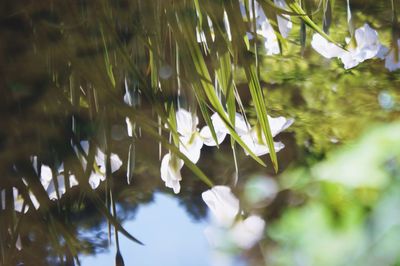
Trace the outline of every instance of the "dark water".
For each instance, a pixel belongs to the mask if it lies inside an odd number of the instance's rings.
[[[111,1],[64,3],[52,1],[2,1],[0,5],[0,189],[1,193],[0,226],[0,265],[122,265],[120,260],[116,260],[117,244],[125,265],[220,265],[202,231],[212,223],[200,194],[209,188],[186,165],[182,170],[181,193],[175,196],[160,178],[159,118],[168,115],[164,106],[196,107],[196,97],[188,84],[194,83],[193,69],[181,63],[182,89],[178,92],[176,56],[183,62],[191,62],[188,54],[178,54],[175,44],[183,44],[186,36],[173,39],[165,21],[171,22],[176,10],[185,10],[188,1]],[[381,60],[371,59],[346,72],[338,60],[325,60],[309,46],[312,34],[310,29],[305,49],[300,46],[300,20],[293,19],[294,27],[283,55],[260,58],[260,77],[270,115],[295,118],[295,124],[276,138],[287,146],[278,153],[279,171],[275,174],[269,156],[261,157],[268,167],[263,167],[246,155],[238,145],[236,154],[239,181],[233,190],[249,213],[257,213],[267,222],[262,242],[248,250],[230,250],[226,252],[231,259],[227,265],[396,265],[400,262],[398,242],[400,238],[398,210],[400,183],[400,146],[399,142],[400,82],[399,72],[388,72]],[[398,30],[389,1],[351,1],[356,28],[367,22],[379,32],[380,41],[389,47]],[[229,139],[218,148],[204,147],[197,166],[216,184],[232,185],[236,171]],[[66,193],[51,201],[40,183],[40,165],[50,166],[54,175],[63,164],[65,177],[73,174],[80,185],[66,188]],[[81,141],[90,141],[90,147],[84,156],[89,165],[95,165],[96,148],[102,149],[108,159],[112,153],[118,155],[123,165],[116,171],[111,171],[111,162],[105,161],[106,177],[95,190],[88,183],[92,168],[83,167]],[[246,184],[256,177],[273,178],[279,187],[278,195],[258,206],[251,206],[246,199]],[[330,33],[337,41],[349,35],[346,16],[346,1],[335,1]],[[256,118],[248,88],[242,69],[238,67],[235,79],[240,97],[251,122]],[[134,137],[127,136],[125,116],[130,116],[135,123]],[[317,1],[307,1],[314,8],[316,21],[321,22],[322,16]],[[15,211],[22,198],[30,209],[25,213]],[[149,45],[157,44],[160,56],[150,55]],[[152,63],[154,56],[158,59],[160,73],[154,73]],[[127,89],[133,100],[130,107],[123,102]],[[28,193],[33,193],[41,205],[37,208]],[[220,9],[218,4],[206,1],[211,8]],[[114,234],[120,223],[126,229]],[[159,82],[163,90],[152,90]],[[164,146],[160,151],[164,154],[168,151]],[[168,134],[163,132],[164,139],[168,140]],[[37,156],[36,168],[32,159]],[[208,58],[210,67],[215,62]],[[19,196],[13,194],[17,187]]]

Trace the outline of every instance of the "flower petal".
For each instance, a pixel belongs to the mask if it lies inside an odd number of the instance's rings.
[[[40,179],[41,183],[45,190],[46,190],[52,180],[53,176],[51,168],[48,166],[43,164],[41,167],[41,174]]]
[[[315,34],[314,34],[312,38],[311,45],[314,49],[316,51],[320,54],[326,58],[330,59],[331,58],[340,56],[340,55],[346,51],[325,39],[324,37],[317,33]]]
[[[175,194],[179,193],[180,191],[180,185],[179,180],[180,182],[182,178],[180,172],[180,171],[183,166],[183,160],[180,159],[176,157],[173,158],[171,154],[167,153],[168,154],[165,154],[161,162],[160,173],[161,171],[161,178],[165,183],[166,187],[173,188]]]
[[[177,110],[176,114],[177,132],[184,136],[186,136],[192,134],[193,130],[195,130],[198,123],[198,117],[194,116],[188,111],[184,109],[181,108]]]
[[[270,152],[268,146],[265,141],[265,136],[264,139],[264,143],[260,142],[257,135],[253,129],[252,132],[248,134],[243,135],[242,138],[243,141],[253,153],[257,156],[261,156],[269,153]],[[283,143],[281,142],[274,142],[274,146],[275,152],[278,152],[285,147]],[[249,154],[246,149],[244,154],[249,155]]]
[[[232,239],[236,245],[244,249],[249,249],[260,240],[262,239],[265,225],[265,221],[257,216],[253,215],[246,218],[246,219],[235,224],[231,231]]]
[[[217,223],[221,226],[228,227],[233,223],[239,211],[239,201],[231,191],[230,187],[224,186],[215,186],[212,188],[202,193],[202,197],[204,201],[210,209],[215,218]]]
[[[92,189],[96,189],[100,184],[100,181],[104,180],[106,178],[102,175],[94,172],[92,172],[89,178],[89,183]]]
[[[268,119],[271,131],[272,136],[274,137],[278,134],[286,129],[293,124],[294,120],[295,119],[286,119],[286,118],[281,116],[279,117],[274,118],[268,115]]]
[[[127,127],[127,133],[129,137],[132,137],[133,135],[133,126],[131,121],[129,117],[126,117],[125,119]]]
[[[203,140],[197,132],[194,134],[186,136],[182,136],[180,137],[180,141],[179,150],[194,163],[197,163],[200,157],[201,149],[203,145]]]
[[[215,141],[213,137],[210,129],[208,126],[204,126],[200,132],[200,135],[204,143],[204,145],[210,146],[214,146],[218,145],[222,143],[226,136],[226,133],[221,131],[217,131],[217,129],[214,130],[216,130],[217,144]]]

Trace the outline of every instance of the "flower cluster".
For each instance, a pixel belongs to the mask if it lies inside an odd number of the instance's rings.
[[[265,221],[260,217],[256,215],[251,215],[244,219],[239,215],[239,201],[227,186],[216,186],[202,193],[202,197],[212,213],[214,220],[213,224],[205,229],[205,234],[208,240],[213,247],[219,249],[229,248],[232,246],[242,249],[249,249],[260,240],[262,239],[264,233]]]
[[[90,175],[89,179],[89,183],[92,189],[96,189],[100,184],[100,182],[105,180],[106,168],[106,156],[103,151],[96,147],[95,162],[95,166]],[[82,163],[83,169],[86,170],[87,164],[87,157],[89,153],[89,141],[81,141],[80,146],[82,147],[83,153],[79,151],[78,147],[74,147],[75,151],[80,158]],[[110,158],[111,173],[115,172],[122,166],[122,162],[117,154],[111,153]]]
[[[39,178],[40,183],[47,194],[50,200],[54,201],[59,199],[66,193],[67,187],[71,188],[79,184],[74,174],[65,172],[63,164],[60,165],[57,170],[53,171],[51,167],[45,164],[38,165],[38,160],[37,156],[31,156],[31,160],[34,171]],[[98,148],[96,148],[95,161],[94,168],[91,173],[88,181],[91,188],[96,189],[100,184],[100,182],[105,180],[106,168],[106,161],[105,163],[106,155]],[[24,200],[17,188],[13,187],[13,192],[14,210],[18,212],[22,212],[26,213],[29,209],[29,207]],[[89,151],[89,141],[81,141],[80,144],[83,152],[76,146],[73,147],[82,164],[83,170],[86,170],[87,166],[87,158]],[[118,155],[111,153],[110,158],[111,172],[113,173],[119,169],[122,165],[122,162],[118,156]],[[33,205],[37,210],[40,206],[40,203],[32,192],[29,192],[29,197]],[[6,200],[5,193],[4,189],[0,191],[0,195],[2,199],[2,204],[1,208],[5,209]],[[23,176],[22,180],[28,188],[28,184]]]
[[[366,23],[363,26],[355,30],[354,38],[355,44],[352,43],[350,38],[346,38],[346,41],[348,48],[345,50],[328,41],[318,33],[314,34],[311,43],[312,47],[323,56],[328,59],[336,57],[342,61],[345,69],[353,68],[362,62],[369,59],[376,58],[385,59],[385,66],[390,72],[400,68],[399,56],[395,54],[395,49],[389,49],[380,43],[377,31],[373,29]],[[400,43],[399,39],[397,43]],[[399,53],[398,49],[397,53]]]
[[[267,55],[272,55],[281,53],[280,46],[275,32],[269,21],[269,20],[260,6],[256,1],[255,10],[255,14],[257,29],[256,28],[257,33],[264,38],[264,45]],[[281,15],[277,15],[277,22],[280,35],[284,38],[287,38],[293,26],[289,15],[279,14]],[[286,4],[284,0],[274,0],[275,5],[283,9],[286,9]]]
[[[379,58],[385,60],[385,67],[390,71],[394,71],[400,68],[400,38],[390,49],[380,43],[377,31],[373,29],[366,23],[363,26],[355,30],[353,38],[346,38],[346,49],[340,47],[335,44],[330,42],[318,33],[315,33],[312,38],[311,45],[316,51],[326,58],[339,58],[343,64],[345,69],[350,69],[355,67],[366,60],[374,58]],[[249,1],[249,16],[251,20],[255,20],[255,29],[251,27],[251,32],[247,32],[248,39],[254,38],[254,31],[264,39],[264,47],[267,55],[275,55],[281,53],[279,38],[287,38],[293,26],[290,15],[284,14],[277,14],[276,18],[268,18],[264,12],[260,4],[256,1]],[[285,0],[273,0],[275,6],[283,10],[288,10]],[[228,18],[225,11],[223,20],[229,41],[231,35]],[[196,28],[198,42],[207,45],[206,39],[203,32]],[[247,15],[244,3],[240,4],[242,16],[246,17]],[[207,17],[208,24],[214,37],[214,31],[211,19]],[[277,31],[271,24],[271,19],[277,23]],[[351,17],[350,10],[348,6],[348,21]],[[280,35],[278,39],[277,33]],[[253,27],[252,23],[249,24]]]
[[[198,163],[203,145],[210,146],[216,146],[222,143],[226,136],[230,133],[225,123],[216,112],[211,117],[211,121],[215,131],[217,143],[212,136],[211,130],[208,126],[204,126],[200,131],[197,126],[199,121],[195,114],[181,108],[176,113],[177,132],[179,133],[179,150],[189,159],[194,163]],[[266,142],[266,138],[258,126],[251,127],[241,114],[236,113],[235,118],[235,131],[242,139],[246,145],[256,156],[260,156],[269,153],[269,149]],[[176,155],[169,152],[163,158],[161,162],[161,177],[167,187],[172,188],[176,194],[180,192],[180,182],[182,179],[180,171],[184,164],[183,160],[179,159]],[[287,119],[283,117],[273,118],[268,115],[268,118],[273,138],[282,131],[286,129],[293,123],[293,119]],[[284,144],[280,142],[274,142],[275,152],[284,148]],[[249,153],[245,150],[246,156]]]

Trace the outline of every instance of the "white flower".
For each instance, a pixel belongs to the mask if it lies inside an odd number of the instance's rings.
[[[260,156],[266,154],[270,152],[267,143],[265,136],[259,128],[253,127],[251,130],[241,136],[243,141],[248,147],[256,156]],[[275,118],[271,117],[268,114],[268,118],[271,131],[272,137],[274,137],[281,132],[289,127],[294,121],[293,119],[287,119],[283,117],[279,117]],[[274,146],[275,152],[277,152],[284,148],[284,144],[280,142],[274,142]],[[248,151],[245,150],[246,155],[249,155]]]
[[[106,173],[106,163],[105,158],[106,160],[106,155],[98,148],[97,147],[97,152],[95,156],[95,159],[96,163],[99,167],[101,172],[104,174]],[[113,173],[117,171],[122,165],[122,162],[118,155],[111,153],[110,156],[110,160],[111,172]]]
[[[393,47],[389,52],[389,49],[383,46],[383,47],[380,51],[380,56],[381,54],[383,58],[381,59],[385,58],[385,67],[391,72],[396,70],[400,68],[400,49],[398,49],[397,54],[396,56],[396,51]],[[397,42],[397,47],[400,47],[400,39],[398,39]]]
[[[361,62],[365,60],[370,59],[376,56],[381,46],[378,35],[377,31],[373,29],[366,23],[362,27],[358,28],[355,32],[355,38],[357,43],[357,47],[355,53],[355,57],[357,57],[360,61]]]
[[[253,153],[257,156],[261,156],[270,153],[266,140],[265,136],[262,132],[258,133],[259,129],[253,128],[249,133],[242,136],[242,140]],[[280,142],[274,142],[274,148],[275,152],[279,152],[280,150],[284,148],[284,144]],[[245,151],[246,155],[250,155],[246,149]]]
[[[203,140],[200,136],[198,132],[194,132],[192,135],[184,136],[180,136],[180,141],[179,150],[190,160],[194,163],[197,163],[200,157],[201,149],[203,145]]]
[[[45,190],[47,189],[49,185],[52,180],[53,176],[51,168],[49,166],[42,164],[41,166],[40,177],[40,181]]]
[[[236,112],[235,119],[235,130],[238,135],[241,136],[248,133],[250,131],[251,127],[246,121],[244,117],[241,114],[237,113]]]
[[[255,14],[253,14],[253,1],[249,1],[249,13],[250,19],[252,19],[256,18],[256,22],[260,24],[265,19],[265,15],[262,9],[262,8],[257,1],[254,1],[254,6]],[[240,2],[240,7],[241,13],[243,17],[246,17],[246,12],[244,4]]]
[[[233,227],[230,232],[231,233],[231,237],[234,243],[241,248],[246,249],[250,248],[260,240],[262,239],[264,231],[265,224],[264,220],[257,216],[252,215],[242,221],[237,222]]]
[[[278,14],[277,17],[278,27],[282,37],[287,38],[292,28],[292,23],[289,15],[283,14]],[[286,9],[286,4],[284,0],[274,0],[275,5],[283,9]]]
[[[250,19],[256,19],[257,34],[261,36],[265,39],[264,44],[267,56],[268,55],[280,54],[280,49],[278,39],[273,28],[261,7],[256,1],[255,4],[255,15],[254,17],[252,3],[251,1],[249,6],[250,12]],[[278,14],[277,17],[278,28],[280,33],[282,37],[287,38],[292,28],[292,23],[289,15],[282,14]],[[286,9],[286,4],[284,0],[274,0],[275,5],[283,9]],[[254,36],[248,34],[250,40]],[[244,7],[242,13],[245,14]]]
[[[373,29],[366,23],[355,31],[355,38],[357,46],[354,48],[350,47],[348,51],[344,51],[339,57],[344,65],[344,69],[349,69],[354,67],[365,60],[370,59],[376,56],[380,50],[381,46],[383,45],[379,42],[378,33]],[[346,41],[348,44],[351,40],[347,37]]]
[[[273,28],[270,24],[267,18],[261,24],[261,30],[258,30],[257,33],[265,38],[264,47],[265,45],[266,54],[269,55],[279,54],[280,53],[280,49],[278,40]]]
[[[215,131],[217,140],[217,144],[215,141],[212,135],[211,130],[208,126],[205,126],[201,129],[200,134],[201,138],[203,139],[204,145],[209,146],[214,146],[218,145],[222,143],[226,136],[226,132],[222,131],[218,129],[214,126]]]
[[[311,43],[313,48],[322,55],[327,58],[337,57],[341,59],[345,69],[349,69],[354,67],[365,60],[370,59],[378,55],[378,53],[381,49],[382,46],[380,42],[379,43],[378,33],[373,29],[366,23],[361,27],[355,30],[355,35],[356,47],[350,47],[347,51],[338,47],[334,44],[327,41],[322,36],[318,34],[314,34],[313,39]],[[346,38],[346,41],[349,45],[350,41],[350,38]]]
[[[354,67],[358,65],[361,61],[359,59],[356,55],[355,50],[351,50],[348,52],[346,51],[340,55],[339,56],[343,64],[345,69],[349,69]]]
[[[181,108],[176,111],[176,120],[177,132],[182,135],[185,136],[191,135],[196,129],[199,121],[198,120],[197,116],[184,109]]]
[[[389,48],[383,45],[381,45],[379,50],[376,56],[377,58],[381,59],[385,59],[386,57],[389,53]]]
[[[92,189],[96,189],[100,184],[100,182],[105,180],[106,169],[105,154],[97,147],[95,157],[95,162],[98,168],[93,170],[89,178],[89,183]],[[119,169],[122,166],[122,162],[118,155],[111,153],[110,158],[111,172],[113,173]],[[89,151],[89,141],[81,141],[80,144],[86,156],[88,155]],[[81,156],[82,164],[83,168],[86,169],[87,165],[86,157]],[[75,148],[75,151],[79,154],[78,149]]]
[[[105,180],[105,176],[104,174],[100,174],[94,171],[92,171],[88,181],[92,189],[96,189],[100,184],[100,182]]]
[[[180,141],[179,150],[194,163],[197,163],[200,157],[200,152],[203,145],[203,139],[200,137],[197,126],[198,124],[198,118],[193,114],[181,108],[176,112],[176,121],[177,131],[180,135]]]
[[[167,153],[162,159],[160,173],[161,171],[161,178],[165,183],[166,187],[173,188],[175,194],[178,194],[180,191],[180,182],[182,178],[181,175],[180,171],[183,165],[183,160],[180,159],[175,156],[170,154],[171,153]]]
[[[14,209],[16,212],[20,212],[20,214],[23,210],[24,202],[24,200],[20,194],[19,196],[18,189],[14,187],[12,188],[13,192],[14,208]],[[26,205],[24,209],[24,213],[26,213],[28,210],[28,205]]]
[[[106,169],[106,156],[104,152],[98,148],[96,150],[95,158],[95,162],[100,169],[101,173],[105,175]],[[118,155],[117,155],[113,153],[110,154],[110,158],[111,172],[113,173],[117,171],[122,165],[122,162]],[[86,156],[89,154],[89,142],[87,141],[81,141],[80,144]],[[85,161],[84,159],[83,164],[84,169],[86,169],[86,159]]]
[[[278,134],[286,129],[292,125],[294,121],[294,119],[290,118],[288,119],[282,116],[274,118],[268,115],[267,115],[272,136],[274,137]]]
[[[63,195],[66,191],[65,180],[64,176],[65,174],[63,165],[61,165],[57,171],[57,185],[56,185],[51,168],[46,165],[41,165],[41,177],[40,179],[43,187],[46,191],[48,195],[50,200],[56,200]],[[78,185],[78,181],[76,179],[74,175],[67,175],[67,179],[69,183],[69,187],[72,187]],[[32,193],[31,197],[36,209],[39,205],[36,198],[35,198]],[[57,186],[58,192],[56,189]]]
[[[218,114],[219,113],[215,113],[211,116],[211,120],[216,134],[217,139],[217,143],[215,143],[215,141],[212,136],[210,128],[208,126],[204,126],[200,131],[200,135],[203,140],[204,144],[208,146],[215,146],[221,144],[224,139],[229,132],[225,124],[221,118]]]
[[[230,187],[224,186],[216,186],[202,193],[202,197],[204,201],[210,209],[212,213],[216,220],[217,224],[224,227],[228,227],[232,225],[239,211],[239,201],[231,191]]]
[[[64,182],[64,177],[63,175],[59,175],[58,174],[57,179],[58,195],[56,189],[56,185],[53,179],[50,183],[46,191],[50,199],[51,200],[55,200],[60,199],[57,197],[61,197],[66,191],[66,188]]]
[[[311,45],[317,52],[326,58],[331,59],[329,58],[337,57],[343,53],[344,51],[343,49],[333,43],[330,42],[324,38],[324,37],[317,33],[315,33],[312,38]]]

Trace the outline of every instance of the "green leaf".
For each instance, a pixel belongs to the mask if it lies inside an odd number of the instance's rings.
[[[262,91],[258,78],[256,74],[256,70],[254,65],[249,65],[245,70],[249,85],[250,92],[254,103],[258,119],[260,123],[263,132],[266,138],[267,143],[270,153],[270,157],[276,172],[278,171],[278,163],[274,146],[273,138],[269,124],[264,97]]]
[[[319,27],[315,24],[313,20],[311,20],[311,19],[297,2],[298,1],[292,0],[288,0],[287,3],[290,9],[299,14],[301,19],[310,27],[326,39],[331,42],[334,43],[340,47],[342,47],[340,44],[335,41],[329,36]]]
[[[192,58],[192,61],[198,74],[200,75],[200,82],[203,89],[211,105],[219,115],[222,119],[230,132],[231,136],[249,153],[252,158],[262,165],[265,166],[261,159],[255,155],[241,139],[237,134],[233,126],[230,122],[218,97],[212,84],[209,72],[194,36],[192,31],[187,28],[189,23],[185,23],[186,21],[182,18],[182,25],[183,33],[186,37],[186,44]],[[196,89],[197,86],[193,87]]]

